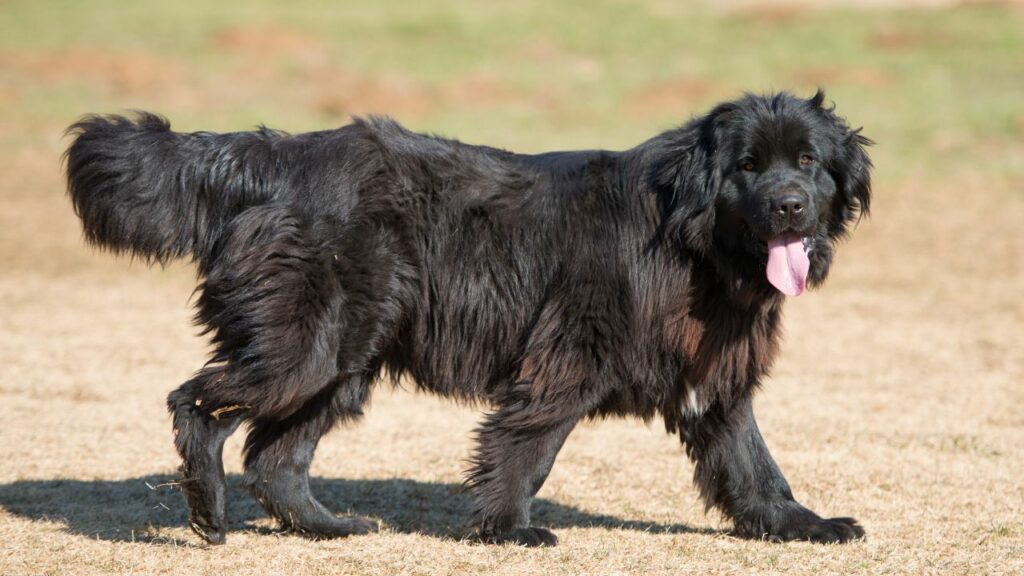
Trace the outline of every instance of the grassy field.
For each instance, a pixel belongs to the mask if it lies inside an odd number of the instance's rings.
[[[0,1],[0,563],[0,574],[882,574],[1024,574],[1024,10],[1011,1],[938,8],[889,8],[812,9],[795,4],[721,7],[663,0],[636,2],[258,2]],[[582,426],[571,436],[535,506],[536,523],[553,527],[563,543],[555,549],[486,547],[463,542],[469,501],[458,489],[478,411],[403,391],[379,390],[363,424],[328,435],[314,465],[316,491],[330,508],[378,517],[386,528],[377,535],[320,543],[282,534],[238,488],[240,435],[228,442],[232,529],[226,547],[208,548],[188,531],[183,501],[172,486],[177,463],[163,397],[204,362],[206,345],[189,322],[194,273],[185,263],[154,270],[84,248],[60,178],[61,130],[82,114],[138,108],[162,112],[181,130],[241,130],[261,123],[294,131],[337,126],[352,113],[387,112],[413,128],[524,151],[582,147],[626,148],[744,90],[789,89],[806,94],[822,84],[841,112],[878,142],[875,213],[840,251],[828,287],[788,304],[785,351],[757,401],[762,430],[800,500],[822,514],[857,516],[868,531],[868,540],[845,546],[751,542],[729,537],[727,523],[701,509],[680,444],[655,425],[618,420]]]

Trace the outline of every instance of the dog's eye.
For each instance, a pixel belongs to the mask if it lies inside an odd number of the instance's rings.
[[[753,159],[744,159],[739,162],[738,166],[739,166],[740,170],[748,172],[753,172],[755,169],[755,165]]]
[[[813,157],[807,154],[802,154],[799,158],[799,163],[801,167],[807,167],[811,165],[814,161]]]

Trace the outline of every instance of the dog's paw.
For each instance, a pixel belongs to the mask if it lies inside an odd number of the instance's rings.
[[[774,510],[760,517],[758,522],[746,523],[738,522],[736,528],[737,535],[748,538],[768,540],[774,542],[807,541],[818,543],[845,543],[864,538],[865,531],[854,518],[842,517],[826,519],[801,506],[796,505]]]
[[[340,517],[338,525],[339,529],[339,536],[361,535],[379,532],[380,526],[378,522],[369,518],[355,515]]]
[[[315,540],[320,539],[345,538],[345,537],[379,532],[379,523],[371,519],[355,515],[335,517],[320,517],[307,524],[296,524],[291,526],[292,531]]]
[[[348,526],[348,531],[349,535],[354,536],[361,534],[374,534],[381,531],[381,525],[377,521],[359,516],[351,516],[346,519]]]
[[[225,506],[222,489],[218,489],[218,485],[186,478],[181,481],[180,485],[189,507],[189,525],[192,531],[208,543],[212,545],[224,544],[226,540],[227,523],[224,510]]]
[[[555,546],[557,545],[558,540],[554,533],[547,529],[536,527],[529,527],[525,528],[518,528],[495,534],[481,536],[481,541],[488,544],[511,544],[528,547]]]
[[[864,530],[855,519],[847,517],[827,519],[816,517],[814,518],[802,518],[786,524],[767,534],[766,538],[771,541],[781,542],[788,541],[808,541],[818,543],[845,543],[862,538],[866,535]]]
[[[190,521],[190,527],[194,533],[199,536],[210,545],[223,545],[226,541],[226,530],[222,527],[213,526],[208,524],[200,524],[194,519]]]

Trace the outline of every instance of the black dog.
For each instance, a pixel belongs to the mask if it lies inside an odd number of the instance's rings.
[[[797,503],[761,438],[751,410],[751,397],[776,356],[783,297],[824,281],[835,242],[869,205],[871,163],[863,148],[870,142],[824,106],[821,91],[807,101],[785,93],[764,97],[748,95],[625,152],[582,151],[524,155],[410,132],[388,119],[357,120],[339,129],[293,136],[270,130],[228,134],[171,132],[168,122],[154,115],[87,117],[68,130],[75,138],[66,155],[69,192],[89,242],[156,261],[192,257],[202,278],[196,320],[211,333],[217,350],[208,364],[169,397],[193,529],[210,543],[223,543],[227,526],[222,444],[244,419],[251,427],[245,446],[245,483],[261,504],[288,528],[322,538],[375,531],[367,518],[333,515],[309,493],[308,469],[319,439],[336,424],[357,419],[382,371],[394,379],[407,375],[422,389],[464,400],[482,400],[493,407],[478,430],[479,444],[467,482],[476,500],[474,523],[483,541],[554,545],[553,533],[530,525],[530,505],[570,431],[582,418],[610,416],[663,417],[669,432],[678,432],[696,466],[695,480],[706,502],[732,518],[739,536],[843,543],[865,533],[853,518],[824,519]]]

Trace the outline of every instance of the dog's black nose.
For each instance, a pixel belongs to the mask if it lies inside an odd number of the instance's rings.
[[[793,216],[802,213],[806,206],[806,200],[802,195],[796,194],[787,194],[772,199],[771,204],[771,209],[773,213],[786,216]]]

